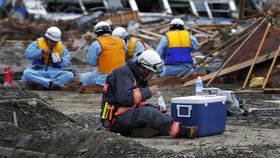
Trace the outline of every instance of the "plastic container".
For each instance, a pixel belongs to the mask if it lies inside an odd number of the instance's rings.
[[[180,97],[171,99],[171,115],[174,119],[176,121],[180,122],[185,125],[190,126],[198,126],[198,137],[213,135],[223,133],[225,129],[226,123],[226,115],[227,111],[226,98],[225,96],[190,96],[188,97]]]
[[[195,88],[196,96],[202,96],[203,94],[203,83],[200,76],[198,76],[195,84]]]
[[[9,85],[13,84],[13,79],[11,78],[15,75],[12,71],[10,67],[5,67],[4,70],[4,85]]]

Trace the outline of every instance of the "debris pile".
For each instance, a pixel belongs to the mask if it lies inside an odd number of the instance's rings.
[[[109,154],[112,157],[134,157],[135,155],[143,157],[159,157],[163,154],[173,158],[174,152],[167,152],[163,153],[143,146],[135,142],[118,135],[102,131],[97,131],[93,128],[87,128],[77,121],[56,110],[37,95],[26,90],[16,87],[5,87],[1,86],[0,89],[1,98],[0,103],[1,114],[0,115],[0,144],[2,147],[22,149],[26,151],[33,151],[46,154],[54,154],[58,156],[71,157],[76,157],[80,156],[85,157],[108,157]],[[18,122],[15,124],[14,120]]]

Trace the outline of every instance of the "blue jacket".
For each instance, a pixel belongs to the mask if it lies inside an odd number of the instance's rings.
[[[34,61],[42,57],[42,49],[39,49],[38,47],[38,43],[39,42],[35,41],[31,43],[27,48],[25,52],[25,55],[26,59]],[[63,45],[63,54],[61,59],[61,63],[58,64],[60,68],[61,67],[67,67],[71,65],[71,60],[70,62],[71,58],[70,55],[65,47]],[[34,66],[36,66],[35,64]],[[41,66],[43,66],[42,64]]]

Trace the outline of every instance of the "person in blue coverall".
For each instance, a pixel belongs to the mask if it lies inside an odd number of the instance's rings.
[[[196,38],[191,35],[190,32],[184,29],[184,23],[181,19],[177,18],[176,18],[171,21],[170,26],[170,31],[167,32],[165,37],[162,38],[158,44],[156,50],[164,61],[165,65],[164,69],[162,73],[160,73],[160,77],[169,76],[176,76],[186,69],[196,63],[195,62],[195,61],[192,57],[192,51],[197,49],[199,45],[199,44]],[[190,73],[194,70],[192,69],[185,73],[186,74]]]
[[[101,21],[95,25],[94,30],[95,34],[97,34],[97,40],[94,41],[91,45],[88,51],[87,58],[88,63],[93,66],[97,66],[98,69],[95,70],[91,72],[87,72],[82,74],[81,79],[83,86],[88,85],[97,85],[104,86],[107,76],[115,69],[121,66],[125,65],[125,61],[126,47],[124,42],[121,38],[117,37],[111,35],[111,29],[110,25],[106,22],[105,21]]]
[[[69,82],[74,78],[74,74],[71,72],[62,70],[62,68],[70,66],[71,62],[70,60],[70,56],[67,50],[63,45],[61,41],[61,32],[59,28],[55,27],[50,27],[46,32],[44,37],[38,38],[37,41],[32,42],[27,48],[25,52],[25,56],[27,60],[32,60],[32,66],[28,67],[23,73],[22,79],[26,81],[30,81],[31,83],[35,83],[43,86],[47,89],[58,89],[62,87]]]
[[[123,39],[127,45],[128,49],[126,55],[126,59],[129,60],[136,61],[137,55],[140,52],[142,52],[146,50],[146,46],[144,42],[139,38],[131,36],[128,33],[123,27],[118,27],[114,29],[112,33],[113,36],[119,37]]]

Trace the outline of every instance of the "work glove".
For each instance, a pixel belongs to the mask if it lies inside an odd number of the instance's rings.
[[[58,53],[56,52],[57,53],[52,53],[53,64],[54,63],[60,63],[61,61],[61,59]]]

